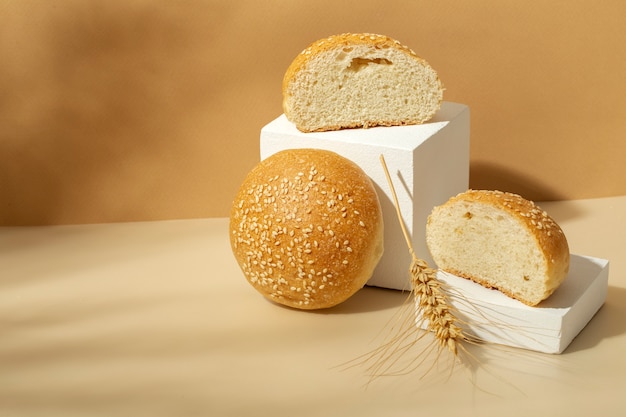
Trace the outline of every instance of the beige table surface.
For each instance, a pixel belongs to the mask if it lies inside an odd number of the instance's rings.
[[[607,303],[561,356],[485,348],[480,352],[484,366],[470,374],[458,366],[450,377],[444,368],[419,379],[422,372],[376,380],[366,388],[367,377],[363,366],[345,369],[338,366],[381,344],[378,336],[406,299],[400,292],[367,287],[339,307],[323,312],[302,312],[275,306],[256,293],[243,278],[229,248],[226,218],[118,224],[15,228],[0,228],[0,416],[394,416],[398,415],[451,416],[619,416],[626,415],[626,197],[542,204],[562,226],[568,237],[572,252],[611,260]]]

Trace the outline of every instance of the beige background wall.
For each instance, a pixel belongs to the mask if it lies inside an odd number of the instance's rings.
[[[447,89],[445,100],[465,103],[471,107],[471,187],[510,190],[536,200],[586,198],[626,194],[626,116],[626,30],[622,29],[626,8],[624,1],[397,1],[320,1],[270,0],[200,1],[62,0],[53,2],[9,0],[0,2],[0,225],[12,225],[126,221],[227,215],[232,196],[248,170],[258,161],[259,128],[281,113],[280,85],[284,71],[296,54],[314,40],[336,33],[364,31],[387,34],[410,46],[437,69]]]

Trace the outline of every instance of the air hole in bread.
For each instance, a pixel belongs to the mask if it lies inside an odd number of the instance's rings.
[[[344,61],[350,52],[352,52],[353,48],[351,47],[345,47],[341,49],[341,50],[336,56],[336,61]]]
[[[351,71],[357,72],[361,70],[371,64],[380,65],[392,65],[392,62],[387,59],[383,58],[367,58],[357,57],[352,59],[350,64],[347,69]]]

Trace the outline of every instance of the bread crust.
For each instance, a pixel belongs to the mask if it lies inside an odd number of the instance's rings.
[[[419,56],[409,47],[394,39],[384,35],[369,33],[344,33],[317,40],[298,54],[286,70],[282,83],[283,111],[291,121],[291,111],[288,103],[291,94],[290,86],[298,74],[305,69],[313,57],[324,52],[342,48],[348,46],[364,45],[374,48],[381,49],[392,48],[407,55],[425,66],[431,68],[426,60]],[[333,124],[312,128],[296,123],[297,128],[304,132],[326,131],[352,128],[382,126],[394,126],[418,124],[423,123],[428,120],[418,119],[390,120],[382,118],[370,120],[338,124]],[[436,109],[439,109],[443,100],[443,89],[441,81],[437,75],[436,80],[439,87]]]
[[[323,52],[350,45],[365,45],[382,48],[394,48],[410,55],[419,60],[426,61],[420,57],[410,48],[396,40],[384,35],[368,33],[343,33],[315,41],[297,55],[285,72],[282,83],[282,91],[283,95],[287,93],[289,84],[293,79],[307,64],[311,57]]]
[[[319,149],[292,149],[279,152],[265,159],[250,172],[242,184],[234,200],[230,216],[230,238],[232,250],[247,280],[264,296],[277,303],[300,309],[316,309],[332,307],[346,300],[366,284],[382,255],[383,249],[383,220],[381,206],[371,180],[356,164],[333,152]]]
[[[541,300],[529,300],[522,297],[503,286],[496,286],[471,271],[458,269],[450,266],[445,266],[441,268],[452,274],[472,280],[488,288],[495,288],[503,293],[528,305],[533,306],[552,294],[565,278],[569,270],[570,256],[568,243],[565,235],[560,226],[543,210],[534,203],[516,194],[494,190],[469,190],[451,198],[440,207],[451,206],[459,202],[472,202],[490,205],[508,213],[521,222],[530,233],[546,259],[546,284],[544,296]],[[430,227],[433,214],[427,219]]]

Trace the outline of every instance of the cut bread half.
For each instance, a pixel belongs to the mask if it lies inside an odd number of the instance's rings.
[[[550,296],[568,275],[570,256],[568,244],[562,229],[551,217],[532,202],[514,194],[497,191],[469,190],[452,198],[442,205],[434,208],[428,219],[426,230],[427,245],[438,268],[458,276],[470,279],[487,287],[494,288],[530,306],[534,306]]]
[[[305,132],[335,130],[346,128],[419,124],[430,120],[440,107],[443,99],[443,86],[437,74],[427,61],[419,57],[410,49],[399,42],[386,36],[373,34],[341,34],[317,41],[300,53],[287,69],[282,83],[283,109],[286,116],[300,130]]]

